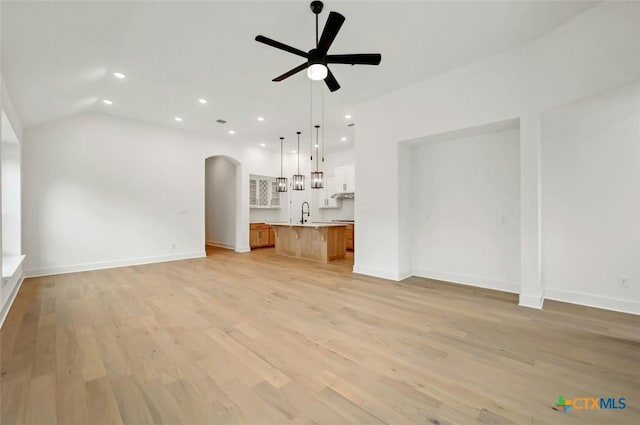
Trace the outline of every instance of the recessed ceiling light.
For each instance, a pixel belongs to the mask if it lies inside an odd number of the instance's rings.
[[[265,120],[263,116],[262,118],[261,116],[257,118],[258,121],[263,122]]]
[[[112,105],[113,103],[112,101],[107,99],[103,99],[102,101],[103,103],[108,105]]]
[[[207,100],[203,98],[199,98],[198,101],[201,104],[207,104],[208,102]]]
[[[346,137],[342,137],[341,140],[343,141],[347,141],[347,138]]]
[[[127,77],[126,76],[124,73],[119,72],[115,72],[113,73],[114,77],[115,77],[119,79],[123,79]]]
[[[262,147],[265,147],[267,145],[264,143],[260,143],[261,148]]]
[[[231,135],[235,134],[235,131],[234,130],[230,130],[227,132]]]
[[[180,117],[176,117],[173,119],[177,122],[181,122],[184,120]]]
[[[351,119],[352,117],[352,115],[347,114],[346,116],[345,114],[345,119]]]
[[[296,150],[292,150],[291,153],[294,154],[298,152]]]
[[[320,146],[317,144],[316,144],[313,146],[317,148]]]

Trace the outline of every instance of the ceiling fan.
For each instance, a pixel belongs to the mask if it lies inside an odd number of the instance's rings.
[[[320,1],[312,1],[310,7],[316,18],[316,47],[306,52],[261,35],[256,36],[254,40],[305,58],[306,62],[275,78],[271,81],[279,82],[305,69],[309,78],[313,80],[324,80],[331,93],[338,90],[340,86],[333,74],[328,68],[328,64],[375,65],[379,65],[381,61],[381,54],[349,54],[329,55],[328,51],[345,20],[344,16],[334,11],[330,12],[321,36],[318,39],[318,16],[322,11],[324,4]]]

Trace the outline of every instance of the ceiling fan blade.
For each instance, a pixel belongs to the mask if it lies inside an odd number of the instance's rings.
[[[308,59],[309,55],[308,53],[298,49],[279,42],[264,36],[260,35],[255,37],[255,40],[259,42],[285,51]]]
[[[345,20],[345,17],[337,12],[331,11],[329,15],[324,28],[322,34],[318,43],[318,51],[323,55],[325,55],[329,49],[339,31]]]
[[[381,54],[344,54],[340,55],[326,55],[326,63],[340,64],[363,65],[379,65],[381,61]]]
[[[324,80],[327,86],[331,92],[334,92],[340,88],[340,85],[335,78],[335,77],[332,72],[328,68],[328,74],[326,78]]]
[[[302,64],[277,77],[272,80],[272,81],[277,82],[281,81],[305,69],[308,67],[308,62],[306,62]]]

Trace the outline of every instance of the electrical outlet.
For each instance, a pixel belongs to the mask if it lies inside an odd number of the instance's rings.
[[[176,247],[176,244],[175,242],[171,244],[171,248],[173,251]]]
[[[621,287],[629,287],[629,281],[627,277],[623,276],[622,276],[618,278],[618,285]]]

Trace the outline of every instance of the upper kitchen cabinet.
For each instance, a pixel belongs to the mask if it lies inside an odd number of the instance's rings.
[[[276,181],[274,177],[250,175],[249,184],[249,200],[250,208],[280,208],[280,194],[276,189]]]
[[[348,192],[355,192],[355,169],[354,165],[346,165],[348,166],[335,167],[335,193]]]
[[[339,200],[331,196],[336,193],[335,177],[325,176],[324,188],[317,190],[318,198],[318,208],[322,209],[333,208],[340,208],[340,200]]]

